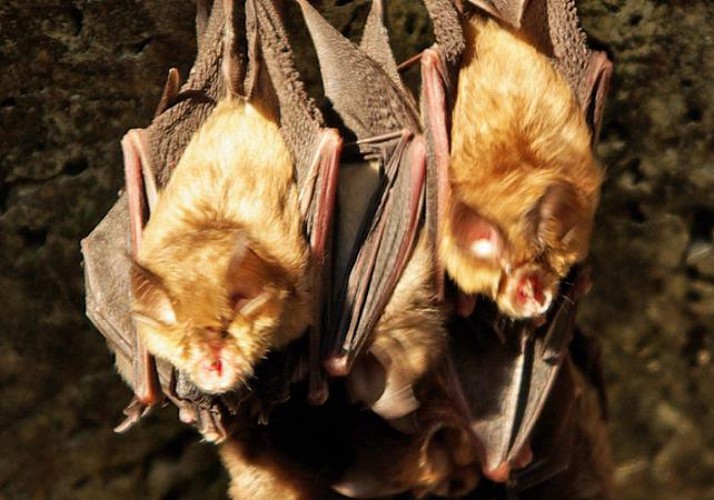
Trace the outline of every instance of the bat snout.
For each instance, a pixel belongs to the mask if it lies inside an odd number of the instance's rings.
[[[208,393],[215,394],[221,394],[235,389],[246,376],[234,360],[234,356],[230,356],[227,350],[219,348],[211,350],[195,357],[195,361],[192,368],[189,373],[191,380],[202,390]]]
[[[518,270],[509,278],[505,293],[499,305],[502,309],[510,315],[519,318],[534,318],[545,314],[549,308],[556,293],[557,281],[552,280],[546,273],[536,269]]]

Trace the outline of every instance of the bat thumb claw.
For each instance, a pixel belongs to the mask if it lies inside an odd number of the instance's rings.
[[[147,404],[141,401],[138,397],[134,397],[127,407],[122,411],[126,417],[120,424],[113,429],[115,433],[124,433],[134,426],[138,421],[149,413],[153,406],[152,404]]]

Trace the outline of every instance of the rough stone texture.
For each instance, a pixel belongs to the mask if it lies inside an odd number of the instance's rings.
[[[185,75],[194,55],[192,1],[7,0],[0,5],[0,148],[0,322],[0,498],[223,498],[227,482],[211,445],[199,443],[196,433],[178,425],[174,409],[160,411],[124,436],[110,432],[130,394],[113,370],[104,342],[84,317],[83,290],[78,242],[111,206],[121,185],[121,160],[118,140],[126,129],[149,122],[167,69],[175,64]],[[714,221],[714,4],[706,0],[583,0],[579,3],[587,31],[609,49],[616,63],[616,75],[599,152],[608,170],[592,255],[596,285],[580,316],[585,328],[604,339],[619,497],[635,499],[714,498],[714,392],[709,384],[714,376],[714,257],[712,228]],[[419,1],[390,1],[394,33],[412,33],[394,44],[399,60],[428,43],[429,26]],[[368,9],[364,1],[323,0],[321,6],[345,33],[355,37]]]
[[[615,458],[617,464],[616,481],[624,498],[643,499],[690,498],[714,498],[714,392],[711,388],[714,311],[714,251],[711,244],[714,221],[714,42],[714,3],[703,1],[582,1],[585,28],[597,39],[606,41],[616,61],[616,77],[602,139],[601,156],[608,170],[592,254],[597,284],[582,314],[582,323],[604,338]]]

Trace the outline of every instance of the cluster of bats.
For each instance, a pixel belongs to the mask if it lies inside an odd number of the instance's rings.
[[[126,430],[165,398],[178,405],[180,420],[196,426],[205,439],[216,442],[230,474],[232,498],[344,498],[462,496],[477,498],[608,498],[609,462],[596,346],[573,325],[575,305],[589,287],[585,261],[603,172],[593,155],[612,66],[604,54],[587,49],[572,0],[424,0],[437,42],[414,59],[422,66],[418,97],[404,84],[390,48],[383,0],[373,0],[360,45],[353,44],[332,27],[307,0],[216,0],[197,2],[198,56],[185,84],[172,69],[151,126],[130,131],[122,141],[126,174],[126,192],[83,244],[88,313],[115,352],[118,369],[136,393],[118,430]],[[284,21],[285,11],[300,8],[319,60],[326,105],[318,107],[300,80]]]

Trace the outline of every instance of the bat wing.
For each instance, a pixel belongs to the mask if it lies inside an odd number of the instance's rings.
[[[606,419],[607,413],[599,361],[599,349],[595,339],[588,338],[576,329],[569,352],[558,375],[544,408],[542,417],[534,429],[531,440],[534,459],[528,467],[514,472],[509,483],[509,489],[517,493],[520,498],[573,498],[586,492],[592,498],[610,498],[612,494],[611,487],[612,467]]]
[[[399,74],[398,67],[394,58],[389,41],[387,25],[387,12],[384,0],[373,0],[371,6],[360,44],[360,50],[380,66],[389,77],[404,99],[412,109],[416,108],[413,96],[406,88]]]
[[[572,401],[563,390],[553,388],[558,384],[566,384],[558,376],[568,356],[568,347],[573,335],[576,300],[582,289],[576,271],[570,285],[566,285],[546,324],[537,330],[531,324],[489,319],[482,311],[467,318],[458,318],[452,332],[452,357],[457,375],[458,383],[472,421],[471,427],[482,446],[482,465],[485,472],[498,470],[505,464],[512,465],[518,463],[521,453],[528,447],[535,428],[545,421],[544,410],[547,401],[555,401],[548,404],[571,405]],[[522,478],[530,477],[531,484],[561,471],[554,462],[557,457],[553,455],[543,473],[530,468],[531,474]],[[547,425],[562,425],[568,431],[570,405],[551,412],[555,422]],[[551,437],[561,435],[560,431],[552,431]],[[541,452],[548,448],[541,445]]]
[[[510,341],[504,344],[491,325],[475,317],[469,318],[458,318],[451,332],[452,336],[451,356],[456,374],[454,385],[458,384],[470,416],[472,429],[482,447],[481,463],[485,471],[495,470],[508,459],[513,437],[517,431],[516,422],[518,418],[519,400],[523,391],[521,380],[526,369],[528,345],[522,345],[523,336],[521,325],[509,332],[506,338]]]
[[[336,330],[324,344],[329,357],[328,368],[334,373],[347,373],[369,337],[394,289],[415,244],[421,214],[425,173],[425,146],[421,137],[417,111],[412,100],[405,97],[405,88],[395,82],[395,66],[380,18],[381,3],[377,3],[370,16],[371,20],[363,42],[371,50],[387,50],[378,63],[342,36],[306,1],[298,0],[317,51],[326,96],[344,123],[357,137],[359,147],[365,156],[380,163],[382,175],[369,207],[363,218],[362,236],[358,237],[345,283],[338,286],[343,290],[332,325]]]
[[[428,157],[427,196],[427,214],[426,221],[431,241],[439,241],[441,237],[440,229],[444,226],[438,222],[443,220],[447,201],[449,196],[448,169],[450,150],[450,111],[455,90],[459,64],[465,45],[459,10],[452,0],[425,0],[424,2],[433,25],[436,42],[434,46],[424,51],[421,56],[421,75],[422,79],[420,101],[421,113],[427,145]],[[444,269],[440,262],[436,262],[434,271],[438,298],[444,299]]]
[[[274,93],[271,97],[261,96],[266,100],[275,99],[279,113],[281,132],[295,160],[297,185],[299,190],[300,208],[306,224],[306,229],[311,248],[313,265],[312,292],[315,297],[325,297],[330,290],[331,258],[330,254],[333,212],[342,144],[342,138],[337,130],[325,127],[322,116],[312,100],[308,96],[295,66],[289,41],[280,11],[272,0],[250,0],[247,9],[249,24],[253,19],[257,26],[260,55],[270,82],[258,88],[271,88]],[[327,388],[321,370],[321,351],[326,303],[316,299],[312,325],[309,336],[309,359],[310,399],[316,403],[323,402],[327,396]]]

